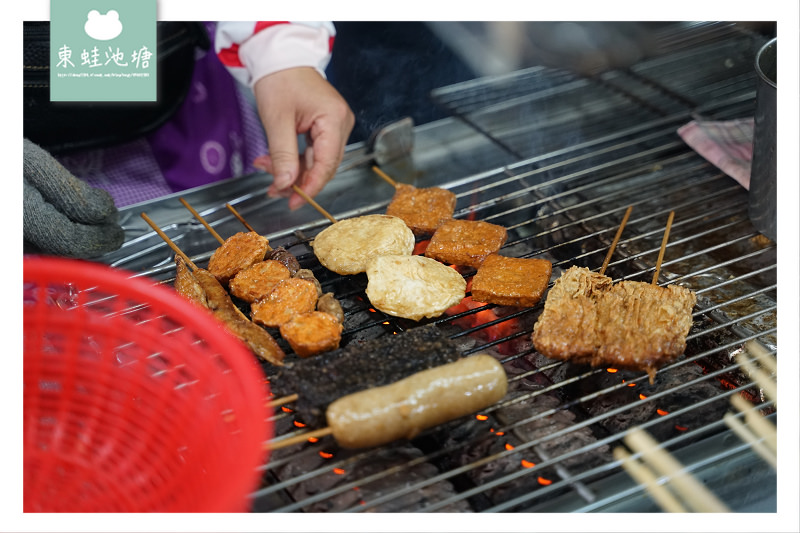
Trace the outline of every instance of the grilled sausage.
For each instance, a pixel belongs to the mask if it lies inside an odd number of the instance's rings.
[[[399,439],[412,439],[423,430],[484,408],[502,399],[507,391],[507,378],[502,365],[494,358],[488,355],[475,355],[444,365],[419,372],[390,385],[366,390],[343,397],[331,403],[326,412],[327,423],[339,445],[346,448],[354,448],[378,446]]]

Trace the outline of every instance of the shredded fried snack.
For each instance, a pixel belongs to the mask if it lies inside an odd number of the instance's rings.
[[[642,282],[624,281],[613,285],[611,278],[592,272],[585,268],[572,267],[559,278],[549,292],[543,312],[535,325],[532,340],[537,350],[548,357],[599,366],[609,366],[647,372],[652,382],[658,368],[675,360],[686,349],[686,337],[692,325],[692,309],[696,302],[696,294],[689,289],[675,285],[664,287]]]

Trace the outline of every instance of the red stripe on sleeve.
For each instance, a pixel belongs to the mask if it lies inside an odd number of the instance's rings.
[[[259,32],[267,28],[278,25],[283,24],[288,24],[288,21],[256,21],[254,29],[254,34]]]
[[[217,54],[222,64],[228,67],[242,67],[244,66],[239,57],[238,52],[239,48],[239,44],[234,43],[230,47],[222,49]]]

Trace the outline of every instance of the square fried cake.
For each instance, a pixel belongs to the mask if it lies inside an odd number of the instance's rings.
[[[456,195],[448,190],[436,187],[422,188],[417,188],[411,185],[399,183],[396,187],[396,192],[391,202],[387,207],[386,214],[403,219],[416,236],[425,236],[433,234],[441,224],[452,218],[456,203]]]
[[[549,260],[534,258],[520,258],[506,257],[496,254],[490,254],[482,263],[472,280],[472,287],[471,292],[473,300],[486,303],[493,303],[501,305],[524,307],[532,307],[541,299],[549,283],[552,270],[552,264]]]
[[[425,252],[425,256],[450,264],[473,267],[477,269],[488,255],[498,252],[507,239],[507,230],[501,226],[482,221],[452,219],[445,222],[435,231]]]

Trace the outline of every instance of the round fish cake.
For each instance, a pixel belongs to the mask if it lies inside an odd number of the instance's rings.
[[[367,261],[376,256],[387,255],[411,255],[415,244],[415,236],[402,219],[385,215],[366,215],[340,221],[320,232],[312,243],[313,250],[320,263],[331,271],[344,275],[349,275],[365,272]]]
[[[270,248],[268,239],[255,232],[239,232],[225,240],[221,246],[215,250],[208,263],[208,270],[222,285],[227,286],[230,280],[241,270],[263,260]]]
[[[275,287],[265,298],[254,301],[251,305],[251,317],[253,322],[268,327],[279,327],[297,315],[315,310],[317,299],[317,290],[312,281],[296,278],[291,278],[278,283]]]
[[[437,261],[423,256],[399,255],[386,255],[373,258],[367,263],[366,272],[368,279],[366,293],[373,306],[390,315],[417,320],[439,316],[448,308],[459,303],[465,297],[466,281],[456,270]]]
[[[307,357],[339,348],[343,326],[333,315],[319,311],[312,311],[297,315],[280,326],[280,334],[290,345],[298,357]]]
[[[257,263],[239,271],[230,281],[229,287],[231,294],[247,302],[251,303],[259,299],[265,298],[275,287],[278,283],[291,277],[290,270],[282,263],[276,260],[269,259]]]

